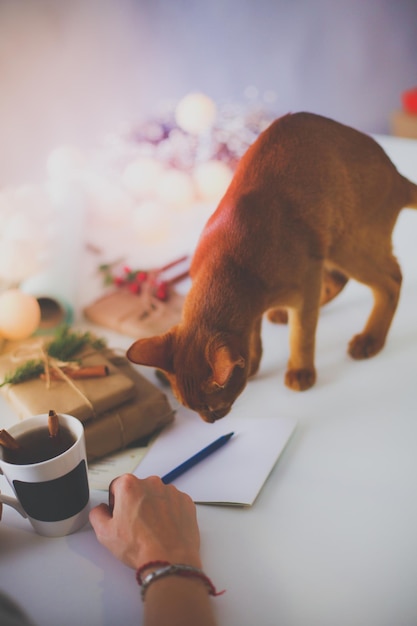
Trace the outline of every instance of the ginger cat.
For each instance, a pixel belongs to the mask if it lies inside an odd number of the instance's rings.
[[[354,359],[363,359],[375,355],[383,346],[398,302],[402,278],[400,267],[392,253],[391,236],[398,215],[403,206],[417,208],[417,186],[400,175],[381,147],[369,136],[329,119],[311,113],[295,113],[278,119],[262,133],[241,159],[230,186],[203,230],[191,264],[192,286],[186,298],[181,322],[163,335],[135,341],[126,354],[131,361],[160,369],[165,373],[178,400],[210,423],[225,416],[251,376],[258,370],[262,354],[261,321],[265,311],[272,321],[283,322],[288,316],[290,351],[285,383],[293,390],[306,390],[315,383],[315,334],[320,305],[336,296],[350,277],[369,286],[374,295],[374,305],[363,331],[350,341],[348,351]]]

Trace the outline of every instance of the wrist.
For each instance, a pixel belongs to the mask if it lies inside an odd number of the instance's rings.
[[[159,567],[161,563],[167,564],[176,563],[180,563],[198,568],[202,568],[202,562],[198,553],[172,552],[163,552],[153,551],[148,554],[143,555],[141,559],[136,562],[135,568],[136,570],[140,569],[146,565],[146,573],[147,573]]]
[[[172,563],[165,561],[150,561],[141,566],[136,573],[136,578],[138,583],[141,587],[141,594],[143,601],[145,598],[145,594],[149,586],[155,582],[173,576],[179,577],[183,579],[197,581],[205,586],[209,595],[215,596],[223,594],[225,591],[217,591],[210,578],[198,567],[180,563]]]

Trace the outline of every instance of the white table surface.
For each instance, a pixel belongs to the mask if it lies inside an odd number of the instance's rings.
[[[357,363],[347,356],[346,347],[350,337],[361,329],[371,308],[370,291],[352,281],[338,298],[322,310],[318,329],[317,352],[318,383],[305,393],[295,393],[284,387],[283,376],[288,353],[287,328],[264,323],[264,355],[260,372],[236,402],[229,420],[232,425],[233,414],[278,416],[289,415],[298,417],[299,426],[252,508],[197,506],[205,570],[219,588],[227,588],[226,594],[213,600],[221,626],[416,626],[417,615],[417,212],[405,209],[400,216],[394,235],[394,246],[404,277],[400,303],[384,351],[371,360]],[[39,626],[113,625],[135,626],[141,623],[141,604],[134,574],[99,546],[90,527],[66,538],[48,539],[37,536],[19,515],[6,506],[0,528],[0,587],[18,600]],[[382,137],[378,138],[402,173],[417,181],[417,141]],[[5,426],[13,417],[9,407],[0,400],[0,419]],[[102,491],[92,493],[93,504],[106,499]],[[119,347],[128,346],[131,340],[120,337]]]

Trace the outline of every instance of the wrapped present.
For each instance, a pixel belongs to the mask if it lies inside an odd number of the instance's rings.
[[[112,364],[106,357],[104,351],[99,351],[89,346],[77,356],[77,364],[82,367],[102,367],[106,372],[105,379],[101,377],[74,379],[66,375],[63,368],[63,376],[57,377],[52,375],[49,383],[38,376],[17,384],[8,384],[1,387],[1,391],[20,419],[37,414],[46,413],[52,408],[58,413],[65,413],[75,416],[83,422],[134,398],[136,394],[135,386],[132,380]],[[42,340],[37,338],[21,345],[14,350],[5,354],[0,359],[0,380],[4,379],[5,375],[14,370],[22,363],[42,358]]]
[[[106,349],[97,350],[89,346],[80,351],[77,361],[77,368],[72,369],[66,364],[60,363],[59,371],[74,372],[63,377],[55,376],[56,368],[51,369],[47,378],[44,374],[33,376],[23,382],[4,384],[0,390],[16,412],[19,419],[41,413],[47,413],[52,409],[58,413],[67,413],[79,418],[84,423],[88,461],[91,461],[124,448],[137,441],[152,435],[174,420],[174,412],[165,394],[157,387],[140,374],[124,355],[118,355],[114,350]],[[0,357],[0,381],[20,363],[29,357],[33,358],[43,351],[49,339],[36,338],[22,342],[16,342],[9,344],[7,352]],[[79,377],[79,372],[100,371],[98,376],[87,378]]]
[[[121,289],[105,294],[84,309],[84,315],[91,321],[96,324],[113,330],[119,333],[135,338],[152,336],[165,332],[180,321],[185,297],[174,291],[167,302],[155,300],[150,300],[132,293],[126,289]]]
[[[158,269],[145,270],[134,270],[125,266],[117,276],[113,274],[114,269],[112,265],[104,265],[100,268],[104,275],[104,285],[113,285],[113,288],[84,309],[84,314],[91,322],[135,338],[153,336],[164,332],[179,322],[181,318],[185,297],[175,289],[175,285],[188,278],[190,260],[188,256],[184,256]]]
[[[109,357],[112,362],[116,366],[131,379],[135,386],[136,394],[135,398],[84,423],[88,461],[91,461],[113,452],[124,448],[130,444],[153,434],[174,420],[174,412],[166,396],[154,385],[133,368],[126,358],[115,355]]]

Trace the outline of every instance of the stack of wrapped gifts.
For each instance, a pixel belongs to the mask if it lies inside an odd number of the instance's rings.
[[[14,410],[19,420],[30,416],[48,412],[53,409],[58,413],[70,414],[82,421],[85,429],[87,456],[90,461],[124,448],[130,444],[150,436],[174,420],[174,412],[165,394],[139,373],[124,356],[109,348],[88,333],[77,333],[67,328],[62,328],[55,337],[35,337],[22,342],[11,342],[0,356],[0,391]]]

